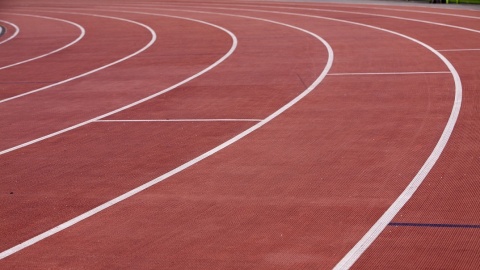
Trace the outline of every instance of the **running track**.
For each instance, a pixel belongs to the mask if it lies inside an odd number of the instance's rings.
[[[480,152],[478,116],[480,109],[480,13],[474,10],[397,2],[332,3],[308,2],[93,1],[18,1],[0,6],[0,25],[6,30],[0,38],[0,269],[359,269],[478,269],[480,265],[480,187]]]

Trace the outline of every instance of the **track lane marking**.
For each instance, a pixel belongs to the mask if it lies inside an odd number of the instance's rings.
[[[11,40],[17,36],[20,32],[20,28],[16,25],[15,24],[8,21],[2,20],[0,20],[0,22],[7,24],[11,26],[15,29],[15,32],[11,36],[6,39],[2,41],[0,41],[0,45],[1,44],[5,43]],[[7,30],[5,27],[4,29],[5,33]]]
[[[261,119],[136,119],[134,120],[128,119],[124,120],[98,120],[94,122],[107,122],[105,123],[112,122],[259,122],[263,120]]]
[[[462,228],[467,229],[476,228],[474,229],[480,228],[480,225],[474,224],[461,224],[441,223],[421,223],[401,222],[392,222],[388,224],[389,226],[398,227],[419,227],[440,228]]]
[[[352,76],[359,75],[414,75],[433,74],[450,74],[450,72],[448,71],[440,71],[438,72],[382,72],[374,73],[376,72],[360,73],[330,73],[327,75],[332,76],[347,76],[354,75]]]
[[[253,126],[225,142],[199,156],[168,172],[142,185],[84,213],[47,231],[32,238],[20,244],[0,253],[0,260],[55,234],[116,204],[164,180],[188,168],[223,149],[236,142],[269,122],[297,103],[317,87],[325,78],[333,63],[333,51],[329,44],[323,39],[317,35],[307,30],[290,25],[275,21],[259,18],[246,16],[225,14],[218,13],[218,14],[230,16],[248,18],[268,22],[292,28],[310,35],[314,37],[322,43],[327,48],[328,54],[328,58],[327,63],[323,70],[314,82],[306,89],[296,97],[273,113]]]
[[[92,70],[59,82],[36,89],[15,96],[0,100],[0,104],[9,101],[16,99],[48,89],[89,75],[107,68],[117,64],[125,61],[143,52],[151,46],[153,45],[157,38],[155,31],[148,26],[144,24],[134,21],[122,18],[108,16],[95,14],[85,14],[73,12],[56,12],[58,13],[69,14],[90,16],[122,21],[138,25],[146,29],[151,33],[152,37],[150,41],[142,48],[134,53],[115,61],[108,64]]]
[[[472,51],[480,51],[480,49],[441,49],[443,50],[439,50],[437,51],[446,52],[457,52]]]
[[[80,35],[73,41],[62,47],[45,54],[25,60],[12,64],[1,67],[0,66],[0,70],[8,68],[26,63],[43,58],[63,50],[73,45],[81,40],[85,35],[85,29],[80,25],[76,23],[69,21],[61,19],[44,16],[43,16],[28,14],[7,13],[5,14],[23,16],[42,18],[47,19],[64,22],[73,25],[79,29],[80,31]]]

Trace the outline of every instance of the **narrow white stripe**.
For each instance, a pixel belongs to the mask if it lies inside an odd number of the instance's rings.
[[[303,92],[298,96],[266,118],[255,125],[227,141],[207,152],[188,162],[165,174],[118,197],[64,223],[41,234],[18,245],[0,253],[0,260],[38,242],[67,228],[108,208],[144,190],[178,173],[225,148],[241,139],[264,125],[291,107],[312,91],[326,76],[333,63],[333,51],[327,42],[315,34],[304,29],[274,21],[259,18],[244,16],[230,15],[237,17],[248,18],[263,21],[281,25],[295,29],[313,36],[320,41],[327,47],[328,53],[328,59],[327,64],[317,79]],[[229,16],[229,14],[220,14]]]
[[[95,122],[258,122],[262,120],[260,119],[150,119],[152,120],[147,119],[143,120],[141,119],[129,120],[131,119],[127,119],[125,120],[98,120]]]
[[[27,14],[20,14],[10,13],[8,14],[22,16],[35,17],[47,19],[64,22],[73,25],[79,29],[80,29],[80,35],[73,41],[62,47],[48,53],[32,58],[6,66],[0,67],[0,70],[8,68],[19,65],[36,60],[40,59],[44,57],[48,56],[63,50],[73,45],[79,41],[84,37],[85,33],[85,29],[80,25],[73,22],[61,19],[49,17],[35,15]]]
[[[427,74],[450,74],[450,72],[448,71],[441,71],[437,72],[393,72],[373,73],[331,73],[327,75],[334,76],[340,76],[359,75],[408,75]]]
[[[443,50],[437,50],[440,52],[454,52],[469,51],[480,51],[480,49],[445,49]]]
[[[20,30],[18,26],[10,22],[2,20],[0,20],[0,22],[2,22],[11,26],[15,29],[15,31],[13,35],[6,39],[2,41],[0,41],[0,45],[1,44],[5,43],[11,40],[17,36],[19,34]],[[6,29],[5,30],[6,32]]]
[[[157,38],[156,34],[153,29],[146,25],[138,22],[122,18],[101,15],[93,14],[86,14],[70,12],[57,12],[62,13],[83,15],[110,19],[123,21],[135,24],[141,26],[145,28],[152,34],[152,38],[149,43],[139,50],[134,53],[108,64],[90,71],[50,85],[24,93],[15,96],[0,100],[0,104],[9,101],[32,94],[38,92],[75,80],[86,76],[102,70],[122,62],[131,58],[141,53],[153,45]]]

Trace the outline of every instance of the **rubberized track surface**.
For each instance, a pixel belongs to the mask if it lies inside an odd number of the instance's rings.
[[[5,30],[0,41],[0,268],[5,269],[333,269],[478,269],[480,265],[479,167],[480,153],[478,116],[480,100],[480,13],[463,8],[449,9],[417,4],[395,5],[391,2],[338,3],[316,2],[236,2],[76,1],[21,1],[1,5],[0,24]]]

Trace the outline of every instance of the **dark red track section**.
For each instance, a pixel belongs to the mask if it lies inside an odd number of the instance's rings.
[[[480,253],[479,229],[436,225],[479,225],[477,180],[480,157],[477,130],[480,41],[477,12],[412,4],[399,6],[331,3],[132,2],[82,1],[76,3],[23,0],[3,6],[0,19],[14,23],[22,29],[18,37],[0,45],[0,66],[12,64],[56,49],[79,37],[79,29],[67,23],[25,15],[37,15],[72,21],[85,28],[85,37],[65,50],[28,63],[0,70],[0,98],[4,99],[78,76],[148,48],[131,58],[88,75],[40,91],[0,103],[0,152],[0,202],[0,252],[7,250],[183,165],[257,124],[309,88],[333,59],[329,73],[310,94],[268,123],[224,149],[153,186],[78,223],[0,260],[0,268],[39,269],[91,268],[156,269],[331,269],[345,256],[401,194],[431,154],[449,120],[455,96],[455,75],[429,48],[440,51],[459,73],[463,96],[459,119],[443,153],[416,193],[391,221],[405,226],[388,225],[353,266],[357,269],[476,269],[480,264],[476,254]],[[206,73],[163,94],[105,117],[100,121],[87,122],[168,88],[208,68],[226,54],[227,58]],[[54,133],[81,123],[85,125],[58,134]],[[332,55],[316,35],[326,41],[333,50]],[[30,48],[32,39],[42,45]],[[52,138],[34,142],[45,135]]]

